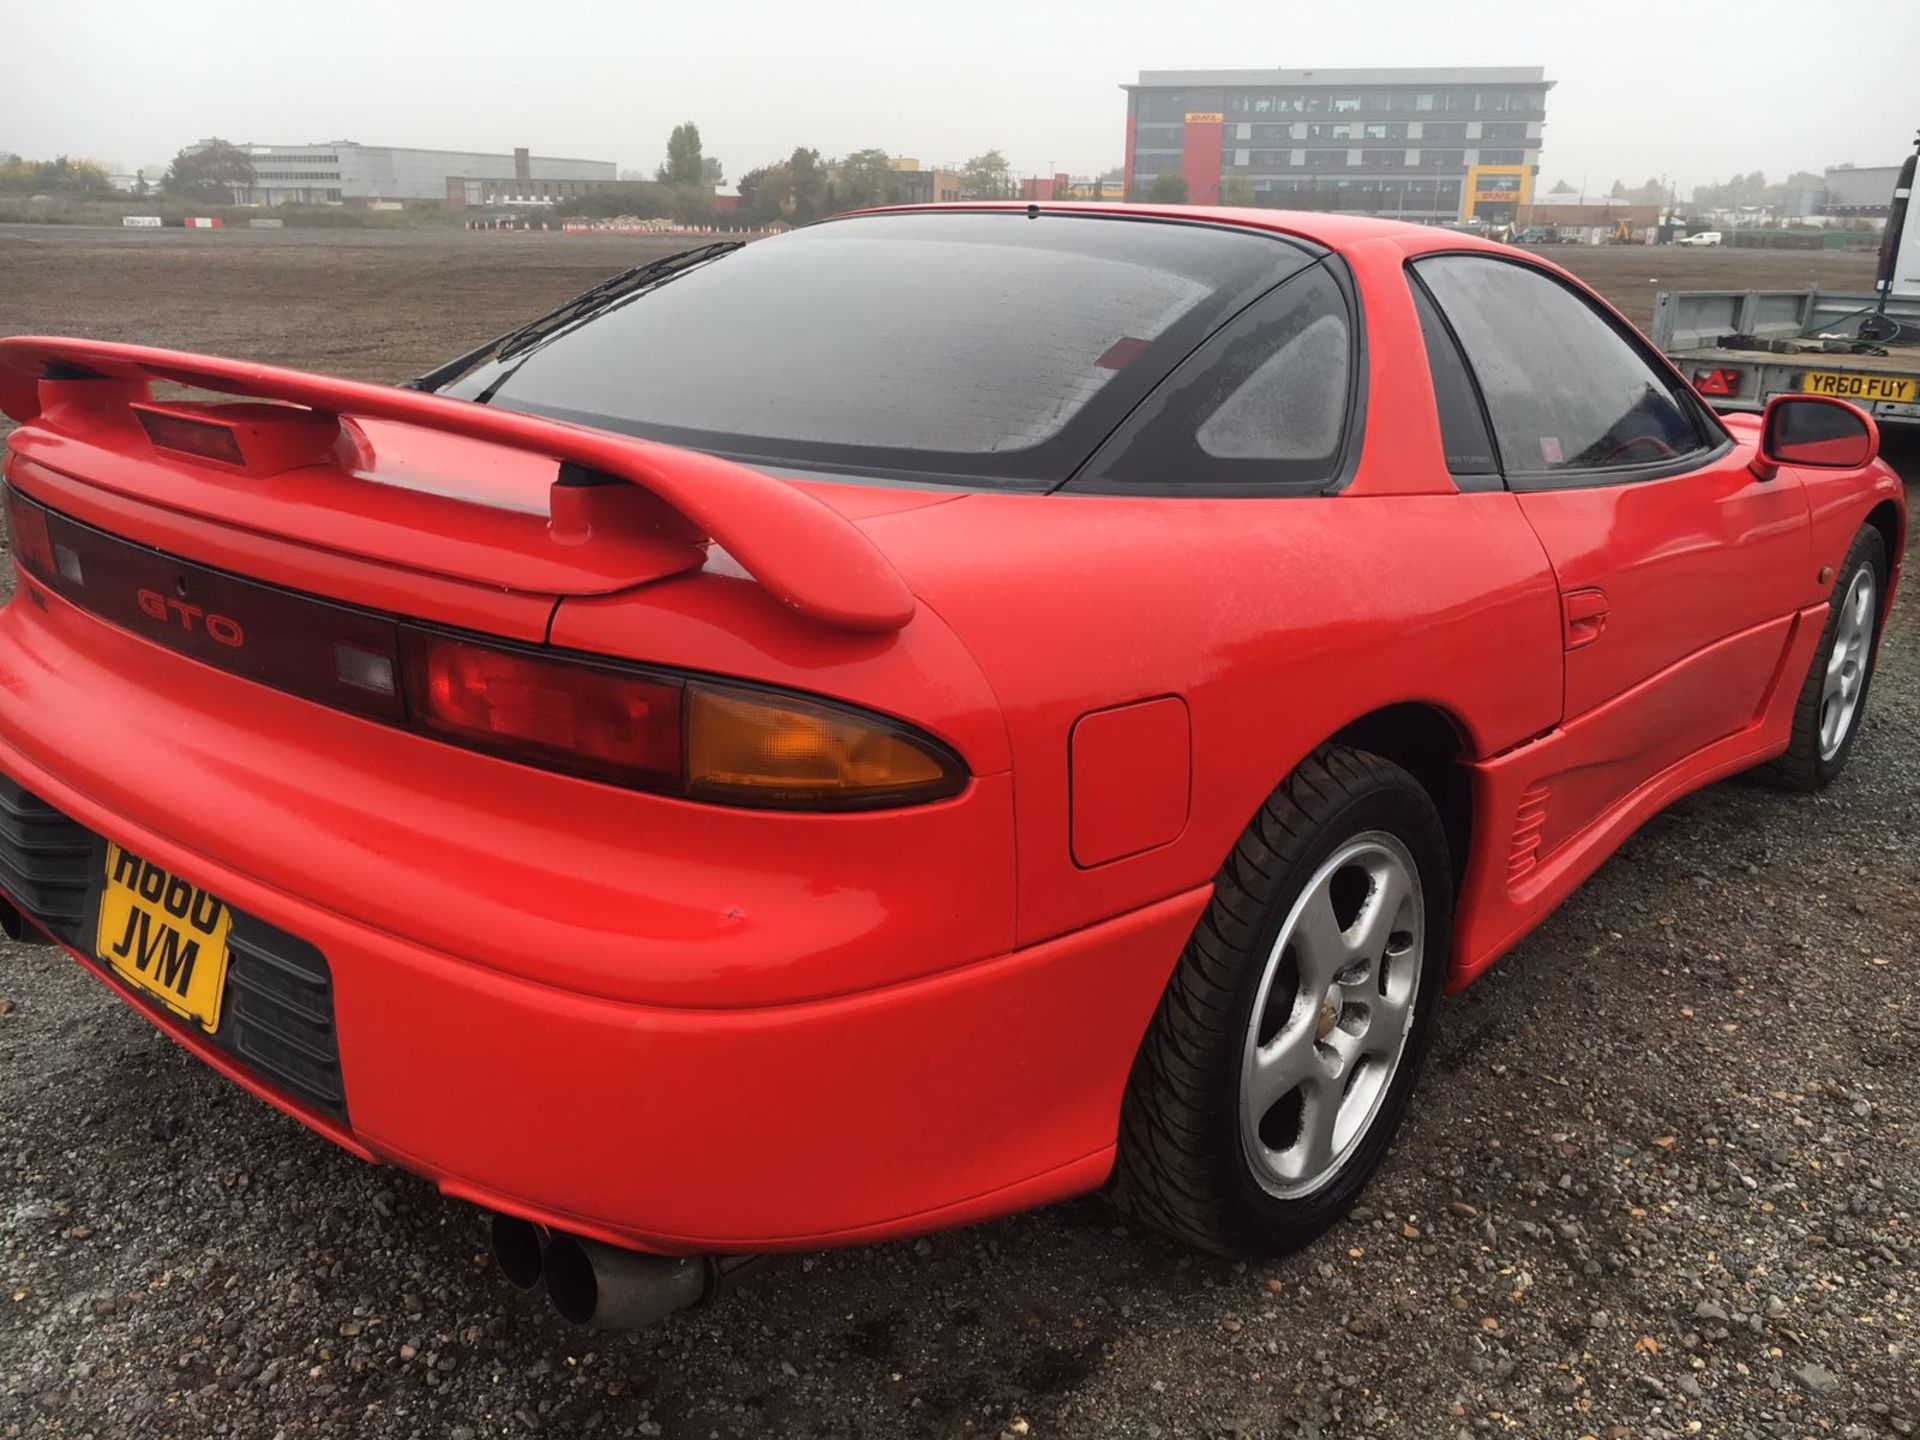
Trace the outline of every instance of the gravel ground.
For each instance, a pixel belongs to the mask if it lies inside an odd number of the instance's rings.
[[[1920,1428],[1920,1353],[1914,1207],[1920,1172],[1920,985],[1913,970],[1920,880],[1920,652],[1910,597],[1888,630],[1870,718],[1848,774],[1820,797],[1795,797],[1740,778],[1687,798],[1651,823],[1552,919],[1442,1013],[1441,1038],[1406,1133],[1360,1210],[1307,1253],[1252,1268],[1197,1257],[1122,1223],[1096,1198],[930,1240],[792,1259],[714,1307],[633,1336],[572,1331],[490,1272],[479,1215],[407,1175],[362,1165],[202,1068],[57,953],[0,945],[0,1437],[656,1435],[1302,1436],[1906,1436]],[[184,307],[185,280],[167,290],[167,334],[139,319],[113,327],[133,338],[211,344]],[[321,367],[404,374],[414,331],[389,353]],[[0,331],[30,328],[6,280],[9,236],[0,242]],[[1920,481],[1920,453],[1898,459]]]

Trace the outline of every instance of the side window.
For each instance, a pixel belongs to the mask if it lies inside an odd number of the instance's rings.
[[[1182,363],[1099,450],[1076,485],[1093,489],[1204,489],[1219,493],[1242,488],[1320,490],[1338,478],[1342,470],[1354,369],[1354,330],[1345,295],[1322,264],[1288,281],[1250,307]]]
[[[1500,489],[1499,467],[1484,411],[1459,346],[1420,280],[1410,275],[1409,284],[1422,331],[1433,384],[1447,467],[1462,489]]]
[[[1542,273],[1500,260],[1451,254],[1418,261],[1415,268],[1458,337],[1484,397],[1509,483],[1533,476],[1572,482],[1577,472],[1607,472],[1659,465],[1702,448],[1706,441],[1697,420],[1662,375],[1589,302]]]

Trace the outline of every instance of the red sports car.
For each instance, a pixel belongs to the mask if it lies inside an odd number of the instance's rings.
[[[1904,497],[1865,414],[1821,397],[1779,398],[1762,419],[1718,419],[1621,317],[1549,262],[1456,233],[1361,219],[1255,211],[1010,205],[887,210],[644,265],[399,389],[169,351],[61,338],[0,341],[0,405],[18,421],[5,474],[18,592],[0,615],[0,913],[49,936],[205,1062],[346,1148],[494,1210],[502,1260],[578,1319],[626,1320],[701,1296],[749,1254],[880,1239],[968,1223],[1107,1185],[1127,1212],[1210,1251],[1253,1254],[1303,1244],[1355,1200],[1405,1112],[1440,1003],[1533,927],[1645,819],[1685,791],[1766,761],[1794,789],[1827,784],[1854,745],[1905,539]]]

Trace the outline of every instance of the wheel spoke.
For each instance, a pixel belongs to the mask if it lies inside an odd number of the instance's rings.
[[[1844,683],[1844,675],[1848,661],[1848,647],[1843,637],[1837,635],[1835,644],[1826,669],[1825,694],[1838,694]]]
[[[1402,973],[1396,976],[1390,967],[1388,986],[1384,995],[1375,988],[1363,999],[1370,1013],[1362,1053],[1375,1054],[1391,1052],[1401,1043],[1409,1018],[1415,986],[1403,967]]]
[[[1356,956],[1341,928],[1334,910],[1330,884],[1323,880],[1314,890],[1296,919],[1292,935],[1305,993],[1316,998]]]
[[[1297,1023],[1254,1053],[1243,1083],[1243,1103],[1257,1116],[1262,1116],[1294,1088],[1319,1075],[1312,1019],[1310,1014],[1305,1024]]]
[[[1330,1081],[1319,1080],[1303,1088],[1299,1135],[1283,1156],[1284,1163],[1299,1179],[1315,1175],[1325,1169],[1332,1157],[1334,1130],[1339,1108],[1340,1088]]]
[[[1383,954],[1391,934],[1411,893],[1408,877],[1396,862],[1384,859],[1379,864],[1368,867],[1373,887],[1358,919],[1346,937],[1354,954],[1376,964]]]

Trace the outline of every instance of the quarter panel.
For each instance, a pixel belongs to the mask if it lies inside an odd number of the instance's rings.
[[[1423,700],[1456,716],[1475,755],[1490,754],[1544,731],[1559,718],[1561,678],[1559,600],[1539,545],[1510,494],[1496,493],[1367,497],[1351,493],[1337,497],[1208,499],[975,494],[961,503],[877,522],[875,532],[918,596],[948,622],[977,658],[1005,713],[1014,764],[1020,944],[1030,943],[1210,880],[1257,807],[1305,754],[1353,720],[1387,704]],[[1073,863],[1068,736],[1086,712],[1165,694],[1184,697],[1191,717],[1194,773],[1191,818],[1177,842],[1088,871]]]

